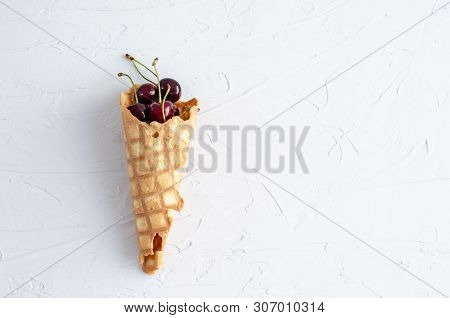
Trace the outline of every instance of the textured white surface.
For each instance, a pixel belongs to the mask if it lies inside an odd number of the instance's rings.
[[[418,0],[229,1],[39,1],[9,0],[0,3],[0,295],[23,297],[54,297],[269,296],[436,297],[450,294],[450,97],[450,5],[427,17],[447,2]],[[125,87],[106,73],[133,72],[123,55],[126,51],[149,60],[154,56],[160,56],[160,72],[181,82],[185,97],[196,96],[203,102],[199,125],[263,124],[288,107],[289,111],[273,120],[270,125],[312,127],[302,149],[311,174],[285,172],[276,174],[260,171],[290,193],[258,174],[245,174],[236,167],[231,174],[221,170],[213,174],[197,172],[185,180],[181,189],[187,203],[174,222],[165,259],[165,268],[151,278],[139,270],[117,96]],[[220,167],[226,158],[223,134],[212,144],[220,153]],[[334,224],[293,196],[297,196],[340,225]],[[289,152],[286,144],[272,149],[282,154]],[[236,139],[232,152],[238,152],[242,144]],[[425,21],[408,29],[426,16]]]

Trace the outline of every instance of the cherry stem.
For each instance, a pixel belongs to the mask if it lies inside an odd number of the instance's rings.
[[[164,109],[165,109],[164,105],[167,97],[171,88],[170,85],[167,85],[167,90],[164,97],[162,101],[162,111],[164,122],[166,121],[165,113]]]
[[[139,69],[136,64],[138,64],[143,67],[150,72],[155,76],[156,76],[155,72],[154,72],[148,67],[144,64],[129,54],[127,52],[126,57],[126,58],[130,60],[132,63],[138,74],[145,80],[155,85],[156,87],[156,83],[149,79],[145,76],[142,73]]]
[[[151,83],[156,86],[157,84],[149,79],[141,73],[141,72],[138,68],[136,64],[136,61],[135,60],[131,60],[132,63],[135,69],[140,76],[145,80]]]
[[[193,106],[192,106],[188,108],[182,112],[179,116],[180,117],[181,117],[188,112],[189,112],[192,107],[195,107]]]
[[[158,85],[157,85],[158,87],[159,97],[159,101],[161,104],[161,88],[159,76],[156,65],[158,61],[158,58],[157,57],[153,60],[152,65],[154,67],[155,71],[155,73],[154,73],[158,81]]]
[[[135,84],[133,80],[128,74],[122,73],[118,73],[119,78],[120,77],[124,76],[128,77],[128,78],[130,81],[132,85],[133,91],[134,89],[135,102],[138,103],[138,98],[136,89]]]
[[[150,72],[155,76],[156,76],[155,71],[154,73],[151,69],[141,62],[134,57],[129,54],[126,54],[126,58],[129,59],[129,60],[137,63],[146,69]]]

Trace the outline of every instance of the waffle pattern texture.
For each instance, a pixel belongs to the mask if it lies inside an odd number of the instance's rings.
[[[175,116],[162,124],[155,122],[149,123],[141,122],[131,114],[127,107],[135,102],[133,90],[128,91],[121,94],[121,108],[124,130],[125,148],[128,165],[128,170],[130,182],[138,245],[140,252],[139,261],[144,272],[151,274],[155,273],[162,265],[162,255],[168,233],[173,222],[168,210],[180,211],[183,206],[183,200],[178,190],[180,182],[184,176],[183,168],[188,160],[189,150],[189,145],[192,135],[198,109],[195,97],[187,102],[176,102],[182,116]]]

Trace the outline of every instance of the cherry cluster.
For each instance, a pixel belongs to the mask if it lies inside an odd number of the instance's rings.
[[[140,121],[149,123],[155,121],[161,123],[165,122],[174,116],[179,116],[180,114],[178,107],[174,104],[181,98],[181,86],[176,80],[169,78],[164,78],[160,80],[156,65],[158,61],[158,57],[154,59],[152,64],[154,71],[152,70],[130,55],[126,53],[126,57],[132,62],[134,67],[141,77],[145,79],[148,83],[140,85],[137,90],[133,80],[128,74],[120,73],[117,75],[120,77],[124,76],[128,77],[134,90],[134,99],[135,103],[127,107],[130,112]],[[157,78],[157,84],[143,75],[138,66],[138,65],[145,68]]]

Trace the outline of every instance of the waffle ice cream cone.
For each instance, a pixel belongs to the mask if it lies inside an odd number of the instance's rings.
[[[196,98],[183,102],[176,102],[182,116],[175,116],[162,124],[155,122],[147,123],[141,122],[131,114],[127,107],[135,102],[133,90],[128,91],[121,94],[121,109],[123,121],[125,145],[128,168],[138,244],[140,255],[139,259],[143,271],[150,274],[154,273],[162,266],[162,256],[167,236],[171,226],[172,220],[169,213],[170,210],[180,211],[183,206],[183,200],[178,191],[179,183],[183,177],[183,173],[180,168],[184,166],[188,158],[188,149],[198,110]]]

